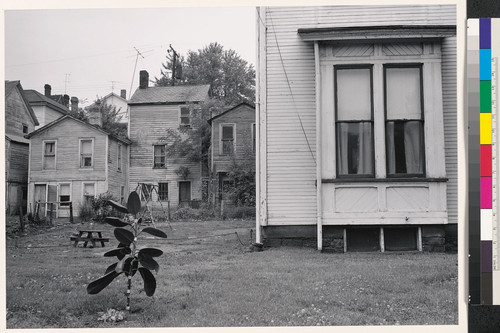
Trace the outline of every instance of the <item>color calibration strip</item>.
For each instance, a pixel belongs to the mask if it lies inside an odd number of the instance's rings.
[[[468,118],[468,181],[469,195],[468,199],[469,205],[469,300],[470,304],[481,304],[481,281],[480,250],[480,217],[481,213],[480,208],[480,177],[481,173],[480,164],[481,153],[480,148],[480,103],[479,48],[479,19],[468,19],[467,24],[467,96]]]
[[[500,183],[497,171],[500,167],[499,162],[498,126],[499,122],[497,111],[497,74],[499,50],[499,42],[492,40],[492,32],[499,31],[499,19],[468,19],[467,62],[467,92],[469,127],[469,227],[469,300],[471,304],[500,305],[500,264],[499,227],[497,194]]]
[[[491,305],[493,303],[492,296],[492,232],[493,228],[492,193],[492,124],[491,101],[491,19],[482,17],[479,21],[479,66],[480,88],[480,164],[481,168],[480,183],[480,198],[481,202],[480,211],[480,236],[481,294],[481,304]]]

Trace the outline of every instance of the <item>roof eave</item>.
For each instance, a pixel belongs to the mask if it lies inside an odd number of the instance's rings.
[[[316,28],[299,28],[297,31],[303,41],[342,41],[361,42],[365,41],[376,42],[380,42],[388,40],[394,41],[395,40],[405,41],[412,40],[440,40],[443,38],[456,36],[456,25],[428,25],[410,26],[400,25],[398,26],[378,26],[356,27],[338,27]]]

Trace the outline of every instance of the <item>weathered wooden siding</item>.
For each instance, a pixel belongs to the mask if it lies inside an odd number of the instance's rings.
[[[42,106],[32,106],[32,108],[39,122],[39,125],[34,129],[37,129],[51,122],[64,116],[63,114],[57,111],[56,111],[45,105],[40,105]]]
[[[128,196],[128,174],[129,154],[128,145],[120,142],[110,137],[109,141],[108,160],[108,191],[112,193],[114,197],[118,200],[120,200],[121,190],[121,186],[125,186],[125,201]],[[118,170],[118,148],[121,144],[121,170]]]
[[[23,100],[18,88],[17,87],[11,91],[5,102],[5,133],[8,134],[10,133],[22,136],[27,133],[23,133],[23,124],[28,125],[28,134],[34,130],[35,126],[31,117],[28,112],[26,105]]]
[[[401,25],[455,25],[456,12],[454,5],[434,6],[425,6],[372,6],[302,7],[265,7],[258,24],[266,24],[259,29],[263,35],[259,40],[265,45],[259,45],[260,51],[265,50],[265,70],[259,73],[266,91],[260,91],[260,100],[267,101],[259,107],[266,120],[264,129],[267,146],[261,152],[262,167],[267,169],[266,187],[261,188],[262,200],[267,200],[267,224],[316,224],[316,182],[315,111],[315,74],[314,51],[312,44],[301,41],[296,29],[303,28]],[[449,157],[454,154],[448,149],[455,144],[451,138],[447,141],[447,171],[451,170],[453,162]],[[451,95],[447,95],[445,104],[447,119],[451,113]],[[450,52],[450,44],[445,44],[444,52]],[[443,68],[448,77],[452,76],[449,71]],[[451,186],[447,193],[452,192],[455,187]],[[455,125],[447,124],[449,130]],[[450,53],[444,58],[449,60]],[[445,134],[450,135],[450,130]]]
[[[57,125],[46,130],[31,138],[31,144],[30,181],[38,182],[39,181],[45,182],[71,180],[88,181],[105,181],[105,164],[107,163],[106,148],[106,134],[95,131],[84,125],[70,119],[66,119]],[[79,143],[79,139],[87,139],[94,138],[93,168],[80,168]],[[56,140],[56,170],[42,170],[43,140]]]
[[[215,172],[227,172],[233,163],[234,159],[238,164],[248,166],[253,169],[255,169],[255,152],[253,151],[252,130],[252,124],[255,124],[255,109],[243,104],[242,106],[223,115],[212,122],[212,143],[213,161]],[[221,154],[220,145],[220,124],[232,124],[236,127],[235,148],[234,154],[230,155]]]
[[[174,171],[181,166],[187,166],[190,170],[190,174],[186,180],[191,182],[192,196],[192,200],[201,200],[201,164],[190,162],[182,158],[170,158],[167,156],[166,168],[153,168],[154,144],[161,144],[161,138],[165,136],[165,129],[177,129],[179,125],[179,105],[153,105],[143,106],[131,105],[129,122],[130,130],[130,138],[132,142],[130,149],[129,191],[134,191],[139,183],[152,183],[157,185],[160,182],[167,182],[169,189],[169,197],[172,207],[177,207],[179,199],[178,181],[183,181],[182,177],[178,176]]]
[[[10,165],[9,176],[6,181],[12,182],[16,182],[23,183],[27,184],[28,178],[28,172],[29,150],[29,145],[12,141],[10,144],[8,155],[9,154]]]

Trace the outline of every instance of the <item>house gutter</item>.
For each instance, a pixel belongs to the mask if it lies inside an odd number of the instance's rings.
[[[256,136],[257,140],[256,149],[256,212],[256,243],[262,243],[260,225],[260,83],[259,85],[260,77],[260,68],[256,72],[256,110],[255,114],[256,120]],[[258,14],[256,18],[257,22],[256,27],[257,44],[256,51],[257,61],[257,65],[260,65],[260,57],[259,53],[260,47],[260,32],[259,19]],[[255,9],[260,13],[260,6]]]
[[[321,251],[322,249],[322,164],[321,129],[322,124],[321,119],[321,72],[319,56],[319,45],[318,41],[314,41],[315,67],[315,80],[316,102],[316,185],[317,207],[317,249]]]

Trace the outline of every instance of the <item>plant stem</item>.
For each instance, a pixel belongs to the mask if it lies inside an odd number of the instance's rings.
[[[128,282],[128,286],[126,296],[127,294],[127,303],[126,310],[130,312],[130,302],[131,286],[132,274],[131,276],[132,270],[131,268],[129,271]],[[132,268],[132,265],[131,266]]]

